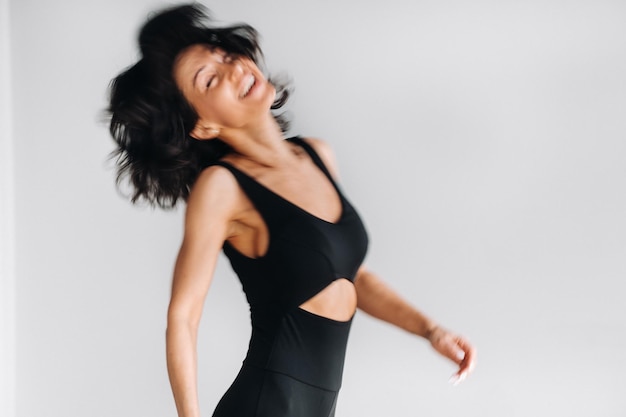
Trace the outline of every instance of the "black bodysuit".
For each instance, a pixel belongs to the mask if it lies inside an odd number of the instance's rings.
[[[238,376],[220,401],[214,413],[213,417],[333,417],[341,381],[347,340],[351,321],[337,321],[302,310],[299,306],[339,278],[345,278],[353,282],[357,271],[365,255],[368,243],[366,231],[357,213],[343,195],[319,157],[305,141],[299,138],[290,138],[292,142],[302,147],[333,184],[341,200],[342,214],[336,224],[324,221],[284,199],[228,163],[217,162],[232,173],[265,222],[269,232],[269,245],[265,255],[255,258],[246,257],[226,241],[223,249],[239,277],[250,306],[252,327],[252,333],[248,352]]]

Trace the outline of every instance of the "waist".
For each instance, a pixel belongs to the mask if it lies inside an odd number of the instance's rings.
[[[351,325],[351,320],[343,322],[332,320],[297,308],[283,316],[272,335],[266,330],[253,328],[253,331],[245,364],[284,374],[311,385],[330,390],[338,390],[341,385],[347,342]]]

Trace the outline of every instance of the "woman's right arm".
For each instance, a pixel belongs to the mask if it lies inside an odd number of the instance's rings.
[[[168,373],[179,417],[200,417],[197,390],[197,362],[196,358],[197,332],[205,298],[211,282],[218,256],[224,241],[230,234],[230,227],[237,204],[238,189],[234,178],[224,168],[210,167],[201,174],[195,184],[187,202],[184,237],[176,262],[167,319],[166,348]]]

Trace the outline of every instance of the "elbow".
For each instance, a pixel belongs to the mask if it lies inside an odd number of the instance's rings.
[[[169,333],[174,330],[179,329],[186,329],[195,333],[199,325],[201,314],[201,307],[195,307],[179,303],[171,302],[168,309],[167,316],[167,332]]]

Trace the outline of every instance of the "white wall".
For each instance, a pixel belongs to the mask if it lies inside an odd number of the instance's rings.
[[[469,336],[479,348],[479,366],[470,380],[454,389],[445,382],[453,370],[421,341],[359,314],[353,327],[338,415],[539,416],[622,416],[626,411],[625,388],[626,308],[622,302],[626,272],[626,83],[626,4],[607,0],[502,2],[422,1],[215,1],[208,4],[221,21],[249,21],[262,32],[269,67],[290,73],[296,85],[293,132],[326,138],[335,146],[346,191],[365,218],[373,241],[367,263],[410,299],[445,324]],[[165,313],[172,267],[181,235],[182,212],[164,213],[131,206],[116,194],[107,154],[113,147],[101,118],[108,80],[137,57],[133,37],[147,13],[164,2],[13,0],[10,4],[14,104],[17,302],[17,416],[175,415],[164,363]],[[237,280],[222,261],[207,301],[199,340],[201,402],[207,416],[237,371],[249,339],[248,312]]]
[[[15,281],[14,258],[14,206],[13,149],[11,97],[9,4],[8,0],[0,0],[0,414],[7,417],[15,416]]]

